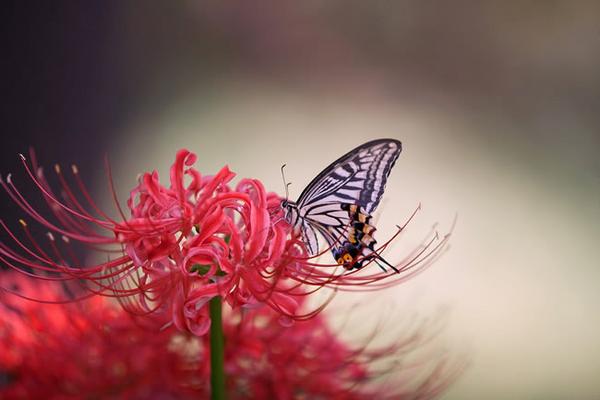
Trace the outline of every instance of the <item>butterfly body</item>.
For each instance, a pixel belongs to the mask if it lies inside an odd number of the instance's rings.
[[[376,258],[390,265],[374,252],[375,240],[372,236],[376,229],[371,223],[371,214],[377,207],[381,199],[389,173],[401,151],[401,143],[393,139],[378,139],[364,144],[350,151],[323,170],[303,191],[296,202],[285,200],[281,203],[285,220],[293,227],[295,232],[301,235],[309,253],[315,255],[319,250],[317,232],[325,238],[336,261],[347,269],[360,268],[365,260]]]
[[[347,230],[347,234],[340,246],[333,247],[332,251],[334,258],[338,264],[348,270],[361,268],[363,263],[374,250],[376,242],[373,236],[376,229],[370,222],[371,216],[365,212],[360,206],[353,204],[341,204],[342,209],[347,210],[349,214],[350,224]]]

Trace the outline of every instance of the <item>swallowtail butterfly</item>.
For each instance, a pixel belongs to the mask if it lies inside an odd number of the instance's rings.
[[[296,202],[283,200],[281,204],[286,221],[300,233],[309,253],[314,255],[319,253],[318,233],[323,236],[331,249],[334,259],[347,270],[361,268],[364,262],[373,259],[385,271],[382,262],[398,272],[396,268],[374,252],[375,240],[373,236],[376,229],[371,223],[371,215],[381,200],[389,174],[402,149],[401,142],[393,139],[378,139],[366,143],[352,150],[335,161],[314,178],[303,191]]]

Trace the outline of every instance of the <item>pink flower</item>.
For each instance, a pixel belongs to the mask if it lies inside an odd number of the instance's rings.
[[[162,399],[177,398],[204,398],[209,396],[210,352],[207,336],[198,337],[169,329],[158,332],[140,327],[130,315],[99,296],[78,303],[50,304],[29,301],[6,293],[0,293],[0,376],[4,382],[0,387],[0,398],[12,399],[41,398],[55,399],[76,398]],[[333,399],[393,398],[398,399],[427,399],[436,397],[460,372],[460,365],[423,359],[411,366],[400,368],[402,357],[417,351],[427,338],[421,329],[414,330],[391,345],[373,350],[368,345],[350,346],[340,340],[336,331],[329,328],[323,314],[285,328],[278,322],[280,314],[265,305],[250,310],[238,308],[224,315],[226,383],[229,399],[273,398],[280,399],[314,398]],[[61,301],[65,295],[57,285],[39,280],[28,279],[16,273],[2,272],[0,282],[22,296],[44,295],[48,301]]]
[[[156,398],[197,398],[197,388],[192,388],[199,366],[198,360],[179,351],[172,346],[173,334],[168,332],[155,332],[143,329],[134,322],[128,313],[110,303],[105,298],[97,296],[77,303],[45,304],[28,300],[0,291],[0,374],[4,383],[0,384],[0,399],[28,399],[35,398],[58,399],[93,398]],[[29,279],[19,274],[3,271],[0,275],[0,282],[22,296],[44,295],[48,301],[61,301],[65,295],[58,286],[39,280]]]
[[[283,399],[313,398],[332,399],[362,399],[366,398],[389,399],[428,399],[436,397],[457,377],[461,370],[461,364],[443,359],[437,361],[420,358],[418,367],[401,367],[399,355],[406,356],[419,351],[419,346],[425,342],[426,333],[419,329],[385,347],[373,348],[368,345],[350,346],[339,339],[339,333],[329,327],[323,314],[288,327],[282,326],[278,321],[279,315],[269,308],[264,307],[244,312],[236,309],[225,321],[225,336],[227,343],[225,358],[225,370],[228,377],[228,390],[231,397],[238,399],[270,398]],[[208,347],[208,339],[203,337],[204,342]]]
[[[51,218],[43,216],[21,194],[9,177],[1,182],[10,197],[34,220],[48,230],[46,243],[41,243],[36,232],[31,232],[28,223],[21,220],[24,238],[12,231],[4,221],[0,222],[15,245],[0,244],[0,257],[7,266],[27,275],[34,275],[48,280],[85,282],[91,292],[116,297],[129,312],[144,318],[140,323],[151,323],[163,328],[173,324],[180,330],[203,336],[211,326],[206,303],[220,295],[233,309],[257,307],[265,303],[279,315],[282,323],[313,318],[329,301],[311,311],[301,313],[299,305],[304,297],[325,287],[340,290],[374,290],[400,283],[421,271],[432,262],[444,247],[447,237],[440,240],[433,234],[396,266],[401,273],[393,275],[366,269],[347,272],[337,264],[325,264],[307,254],[305,245],[282,218],[281,200],[276,194],[268,193],[258,180],[243,179],[233,188],[230,183],[234,175],[226,166],[213,176],[202,176],[193,166],[197,156],[186,150],[180,150],[170,170],[170,184],[166,186],[160,182],[156,171],[142,175],[127,201],[130,217],[126,216],[117,202],[108,170],[111,191],[121,218],[118,222],[99,209],[89,194],[75,166],[71,167],[77,190],[72,189],[59,167],[55,167],[61,186],[60,197],[53,191],[32,153],[30,164],[23,158],[26,171],[41,191],[51,213]],[[100,254],[102,262],[90,265],[79,261],[73,248],[76,242]],[[402,231],[401,227],[396,234],[375,251],[380,254]]]

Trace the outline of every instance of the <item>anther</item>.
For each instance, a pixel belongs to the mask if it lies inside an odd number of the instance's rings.
[[[61,168],[59,164],[55,164],[54,167],[55,170],[57,174],[60,174],[61,172]]]
[[[46,235],[48,236],[49,240],[53,241],[54,243],[55,239],[54,236],[51,232],[47,232]]]
[[[19,223],[24,227],[27,227],[27,223],[22,219],[19,219]]]
[[[70,244],[70,239],[67,237],[63,235],[61,237],[64,242],[68,244],[69,242]]]
[[[19,153],[19,155],[22,160],[22,161],[26,161],[26,157],[21,153]]]
[[[12,180],[11,178],[12,174],[10,173],[9,173],[6,178],[6,180],[8,184],[12,184]]]
[[[78,172],[78,167],[74,164],[72,164],[71,167],[73,174],[78,174],[79,170]]]

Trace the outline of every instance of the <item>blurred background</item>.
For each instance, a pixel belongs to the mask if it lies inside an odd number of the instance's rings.
[[[404,149],[388,183],[384,200],[378,211],[380,241],[420,203],[424,207],[405,238],[386,256],[391,262],[437,222],[443,234],[459,214],[448,253],[429,270],[404,285],[361,298],[360,312],[391,308],[397,313],[434,319],[444,309],[445,328],[442,336],[449,350],[468,354],[470,367],[443,399],[600,399],[600,290],[600,265],[595,254],[600,237],[600,3],[559,1],[479,2],[363,2],[359,1],[249,2],[233,5],[220,2],[120,2],[84,2],[10,3],[4,6],[2,60],[2,175],[12,171],[19,187],[27,188],[17,154],[33,146],[44,165],[77,163],[87,181],[96,185],[96,196],[108,201],[102,161],[105,154],[109,156],[122,200],[140,172],[158,168],[164,178],[177,149],[185,147],[199,154],[198,169],[208,175],[227,163],[241,177],[260,178],[270,190],[284,193],[278,168],[285,162],[293,199],[325,165],[370,138],[393,137],[403,141]],[[20,216],[4,197],[1,214],[12,223]],[[335,302],[349,305],[358,300],[340,294]]]

